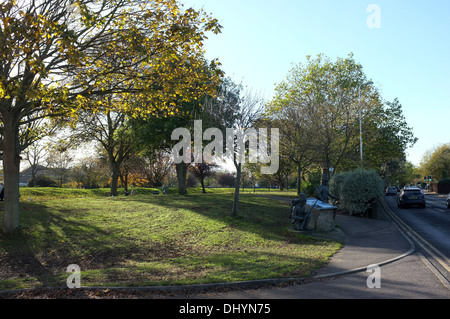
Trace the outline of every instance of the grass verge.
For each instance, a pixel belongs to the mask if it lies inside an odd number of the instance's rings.
[[[42,287],[64,287],[69,274],[65,271],[70,264],[78,264],[81,269],[81,286],[136,287],[140,286],[193,284],[290,277],[308,277],[326,264],[330,256],[340,249],[340,243],[318,240],[286,231],[290,225],[288,203],[260,196],[264,193],[252,193],[248,191],[241,193],[239,215],[236,219],[230,217],[233,199],[232,190],[214,189],[203,195],[199,190],[191,190],[190,195],[182,196],[172,193],[165,195],[152,195],[153,190],[139,190],[135,196],[109,197],[107,190],[22,189],[21,206],[21,232],[18,236],[10,237],[0,234],[0,290]]]

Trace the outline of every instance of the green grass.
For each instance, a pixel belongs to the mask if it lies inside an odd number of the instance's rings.
[[[260,191],[255,194],[249,190],[241,193],[239,217],[230,218],[233,198],[232,189],[210,189],[207,194],[202,194],[200,189],[189,189],[189,195],[181,196],[170,190],[168,195],[152,195],[153,189],[139,189],[136,196],[108,197],[108,189],[94,190],[45,189],[22,188],[21,193],[21,234],[15,237],[0,235],[0,289],[14,289],[28,287],[65,286],[68,275],[66,268],[71,264],[78,264],[81,268],[81,285],[86,286],[136,286],[192,284],[289,277],[307,277],[326,264],[330,256],[340,249],[340,243],[321,241],[289,232],[290,222],[287,203],[258,195],[281,195],[279,191]],[[284,192],[284,197],[295,198],[295,193]]]

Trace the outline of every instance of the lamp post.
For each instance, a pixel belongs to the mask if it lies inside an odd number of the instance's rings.
[[[362,132],[362,118],[361,101],[361,97],[360,90],[363,85],[370,85],[374,83],[371,81],[364,83],[359,86],[358,89],[359,110],[360,124],[360,152],[361,168],[363,164],[363,149]]]

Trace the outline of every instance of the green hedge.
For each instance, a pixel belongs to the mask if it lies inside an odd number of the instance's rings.
[[[329,188],[331,193],[336,197],[340,199],[341,197],[342,199],[342,186],[345,180],[349,173],[350,172],[343,172],[345,173],[336,174],[332,177],[329,183]]]
[[[352,213],[361,214],[365,214],[372,205],[372,201],[382,196],[384,188],[384,184],[382,179],[375,171],[362,169],[358,169],[356,170],[334,175],[330,181],[330,192],[339,198],[339,208]]]

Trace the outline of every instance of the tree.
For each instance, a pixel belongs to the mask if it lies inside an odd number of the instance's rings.
[[[47,159],[47,166],[51,168],[58,179],[57,178],[58,187],[62,187],[62,186],[68,177],[69,173],[69,167],[72,163],[74,159],[73,155],[70,152],[71,144],[66,140],[59,140],[48,147],[49,149]]]
[[[280,126],[285,127],[285,132],[282,143],[290,156],[297,161],[298,168],[307,166],[309,160],[319,165],[328,173],[328,168],[331,162],[336,170],[346,159],[355,155],[355,146],[359,144],[359,123],[360,113],[365,114],[374,104],[379,103],[378,91],[372,86],[363,86],[367,81],[361,65],[356,62],[351,54],[346,58],[339,58],[334,62],[321,53],[314,59],[308,56],[306,65],[300,64],[291,69],[286,80],[277,86],[276,95],[268,109],[269,116],[281,120]]]
[[[293,161],[288,157],[280,154],[279,159],[279,167],[277,172],[273,174],[262,174],[261,169],[262,163],[246,163],[244,166],[244,172],[248,172],[250,175],[252,180],[253,186],[257,179],[266,182],[270,185],[275,184],[279,186],[279,190],[282,191],[285,187],[289,187],[287,182],[288,178],[295,169]]]
[[[171,183],[171,171],[173,167],[173,160],[168,152],[162,150],[158,150],[140,157],[144,164],[140,166],[140,167],[137,171],[140,175],[144,177],[147,182],[149,187],[160,187]]]
[[[123,110],[137,114],[151,114],[156,110],[163,110],[169,115],[176,113],[176,105],[172,101],[173,95],[181,95],[187,100],[198,98],[197,93],[209,90],[209,86],[220,74],[216,69],[216,61],[210,62],[211,73],[206,73],[197,66],[205,63],[202,46],[207,31],[220,32],[221,26],[204,12],[191,9],[184,10],[173,0],[148,1],[144,0],[44,0],[40,1],[6,0],[0,3],[0,113],[4,173],[5,177],[5,202],[3,220],[3,231],[9,233],[19,230],[19,174],[20,154],[29,144],[30,139],[22,133],[31,131],[22,129],[45,117],[77,116],[78,109],[95,107],[87,102],[93,98],[107,94],[131,94],[140,100],[150,102],[143,105],[122,105]]]
[[[77,187],[81,187],[89,189],[97,188],[107,184],[108,180],[108,173],[105,169],[105,162],[103,158],[94,156],[89,156],[84,158],[83,158],[71,169],[70,173],[71,181],[75,181]]]
[[[206,193],[204,182],[205,178],[206,178],[213,175],[214,173],[214,169],[218,166],[214,163],[209,163],[204,160],[200,163],[194,163],[194,164],[190,166],[190,170],[193,175],[200,181],[202,188],[202,193]]]
[[[359,167],[372,168],[379,172],[384,163],[391,159],[400,159],[405,157],[405,151],[417,141],[405,120],[400,102],[396,99],[392,102],[384,102],[377,88],[370,85],[361,65],[354,60],[352,54],[345,58],[340,58],[332,61],[321,53],[315,58],[307,57],[307,63],[297,65],[290,70],[286,80],[277,85],[275,95],[266,108],[266,120],[270,125],[279,127],[281,136],[280,145],[281,154],[290,158],[297,166],[297,192],[301,192],[302,175],[307,168],[320,166],[324,174],[332,175],[328,168],[333,167],[335,172],[353,169]],[[363,162],[360,154],[361,140],[363,144]]]
[[[292,170],[291,164],[289,161],[294,163],[297,169],[297,194],[302,193],[302,174],[312,163],[314,144],[311,142],[315,139],[308,136],[313,132],[308,126],[309,124],[302,116],[301,108],[296,107],[294,102],[293,104],[288,100],[284,100],[276,98],[266,105],[266,117],[262,120],[263,126],[270,127],[277,127],[280,131],[280,162],[282,170],[278,173],[279,177],[289,175]]]
[[[111,111],[114,107],[107,105],[107,107],[100,112],[84,112],[78,117],[77,126],[75,133],[71,138],[72,140],[85,141],[93,140],[99,143],[106,153],[111,174],[110,191],[111,196],[118,196],[118,183],[121,171],[122,164],[133,154],[133,140],[130,129],[127,126],[127,118],[126,113]],[[108,103],[113,103],[110,98]]]
[[[38,171],[42,169],[42,167],[40,164],[46,155],[47,150],[46,149],[43,145],[41,145],[37,142],[28,147],[24,153],[26,161],[27,161],[30,166],[31,172],[32,184],[29,186],[33,187],[37,187],[37,183],[36,176],[38,172]]]
[[[230,145],[230,151],[232,161],[236,169],[234,202],[231,214],[233,217],[237,216],[239,204],[239,198],[242,170],[242,164],[245,159],[246,153],[249,143],[249,136],[254,133],[249,132],[261,117],[264,109],[264,101],[257,95],[249,91],[244,94],[242,93],[243,87],[235,83],[229,79],[226,79],[219,84],[217,95],[206,99],[204,107],[204,113],[207,117],[206,121],[213,124],[214,126],[222,131],[222,136],[229,138],[230,131],[234,137],[222,145],[225,149]]]
[[[263,103],[262,99],[255,95],[249,93],[242,97],[233,115],[230,127],[234,132],[232,161],[236,169],[236,177],[234,197],[234,201],[231,216],[236,217],[238,213],[239,201],[239,196],[243,161],[242,156],[245,152],[241,148],[248,144],[248,138],[246,130],[252,128],[253,126],[261,116],[263,111]],[[238,140],[243,131],[247,139],[243,145],[240,145]]]
[[[194,130],[194,120],[201,119],[204,124],[210,127],[219,127],[224,134],[231,117],[234,112],[237,99],[238,91],[235,87],[230,88],[233,84],[227,79],[222,79],[211,94],[206,94],[200,99],[189,102],[184,102],[181,98],[177,103],[179,112],[173,116],[167,117],[160,113],[156,113],[151,117],[131,119],[131,125],[133,129],[133,135],[138,143],[141,153],[144,154],[154,153],[160,151],[171,151],[177,142],[172,139],[172,132],[178,128],[186,128],[192,137]],[[186,183],[188,170],[191,164],[183,161],[175,164],[178,186],[178,193],[181,195],[187,194],[187,190]],[[192,160],[192,154],[189,155]]]
[[[409,162],[404,158],[391,158],[381,165],[380,172],[380,176],[384,179],[385,186],[400,185],[406,185],[411,183],[418,176],[415,172],[415,168],[413,164]]]
[[[228,172],[218,173],[217,180],[218,184],[223,187],[231,187],[235,186],[236,182],[236,179],[234,175]]]
[[[137,148],[141,155],[150,158],[154,158],[154,156],[160,152],[170,152],[173,147],[177,142],[171,139],[172,132],[177,128],[185,128],[192,132],[194,121],[194,114],[201,111],[200,106],[198,101],[189,103],[179,101],[178,106],[180,110],[178,114],[168,117],[163,116],[163,114],[156,114],[150,117],[131,119],[130,124],[131,124],[132,134],[137,144]],[[187,194],[187,189],[186,185],[189,163],[180,162],[175,164],[176,173],[178,182],[178,192],[181,196]]]
[[[281,156],[279,158],[279,167],[278,171],[274,174],[273,175],[274,180],[275,180],[279,187],[279,190],[282,191],[285,187],[287,188],[288,187],[287,180],[289,176],[293,172],[294,168],[294,163],[289,157]]]
[[[128,192],[128,186],[130,181],[130,177],[134,174],[139,171],[141,166],[145,165],[145,163],[144,159],[134,152],[132,152],[129,156],[125,158],[120,167],[119,178],[121,184],[124,188],[124,193],[127,194]]]
[[[450,142],[439,146],[434,149],[427,152],[424,156],[420,165],[420,169],[423,175],[431,175],[435,180],[444,179],[450,177]]]
[[[402,105],[396,97],[393,102],[387,101],[383,104],[377,105],[369,110],[366,114],[363,120],[363,129],[365,142],[364,145],[364,164],[366,168],[372,168],[381,173],[381,169],[390,161],[397,162],[403,162],[406,157],[406,150],[414,145],[418,139],[414,136],[412,128],[408,125],[402,111]]]

